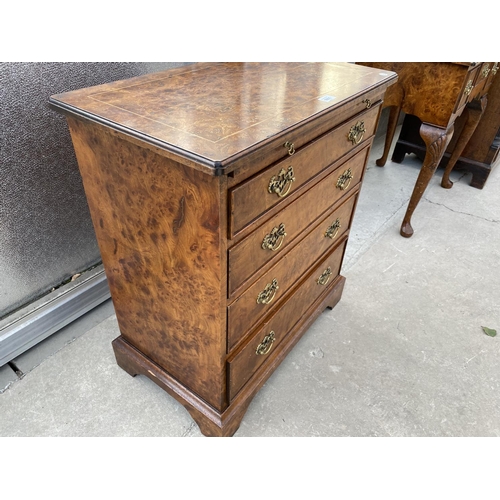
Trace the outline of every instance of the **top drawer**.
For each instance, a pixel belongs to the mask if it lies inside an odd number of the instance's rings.
[[[369,109],[346,122],[274,165],[232,189],[229,196],[230,208],[230,238],[235,236],[261,214],[275,206],[286,197],[295,192],[308,181],[336,160],[353,149],[364,140],[371,138],[375,131],[379,110],[379,105]]]

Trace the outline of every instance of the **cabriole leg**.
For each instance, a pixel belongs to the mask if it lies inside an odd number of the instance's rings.
[[[420,129],[420,134],[426,145],[426,155],[409,202],[408,208],[404,217],[400,232],[401,235],[408,238],[412,236],[414,231],[411,225],[411,217],[440,162],[453,134],[453,125],[446,129],[439,128],[435,126],[423,123]]]

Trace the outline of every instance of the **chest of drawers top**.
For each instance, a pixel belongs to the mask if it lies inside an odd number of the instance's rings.
[[[215,175],[229,173],[239,166],[238,160],[252,151],[282,138],[283,134],[300,127],[306,132],[308,123],[328,114],[328,129],[348,117],[336,112],[332,122],[332,112],[349,102],[360,111],[366,107],[360,100],[370,97],[370,89],[380,92],[380,88],[391,84],[396,78],[396,73],[344,63],[199,63],[147,75],[52,96],[49,103],[61,111],[97,122],[126,135],[132,140],[139,140],[167,156],[174,155],[177,161]],[[303,134],[302,141],[311,140]]]

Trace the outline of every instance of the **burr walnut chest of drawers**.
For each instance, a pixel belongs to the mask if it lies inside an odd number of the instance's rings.
[[[120,329],[120,336],[112,342],[118,364],[131,375],[144,374],[183,404],[205,435],[227,436],[235,433],[252,398],[323,309],[334,306],[341,298],[345,278],[339,275],[353,215],[386,88],[396,80],[396,73],[344,63],[202,63],[50,97],[51,106],[66,114]]]

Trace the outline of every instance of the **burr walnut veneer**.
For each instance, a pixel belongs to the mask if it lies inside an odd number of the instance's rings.
[[[186,407],[205,435],[226,436],[235,433],[252,398],[313,321],[327,307],[333,307],[340,299],[345,279],[339,274],[360,186],[386,88],[396,80],[396,73],[344,63],[207,64],[203,63],[54,96],[50,100],[52,106],[66,114],[116,312],[121,335],[112,343],[118,364],[131,375],[147,375]]]

